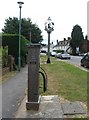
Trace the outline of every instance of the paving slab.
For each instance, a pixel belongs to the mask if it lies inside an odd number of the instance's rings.
[[[66,102],[61,104],[62,106],[63,111],[64,115],[69,115],[82,114],[86,114],[87,112],[80,103],[81,102],[76,101],[74,102]]]
[[[62,110],[60,101],[57,95],[52,95],[50,96],[41,96],[41,100],[39,108],[39,110],[37,111],[29,110],[31,111],[26,110],[26,97],[25,97],[20,106],[16,114],[16,118],[63,118],[63,111]]]

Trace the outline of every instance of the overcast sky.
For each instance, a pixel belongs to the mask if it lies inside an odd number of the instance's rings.
[[[84,34],[84,37],[87,33],[87,1],[89,0],[22,0],[24,3],[21,10],[22,14],[22,18],[31,18],[32,22],[37,24],[42,31],[43,38],[46,39],[45,42],[46,44],[47,42],[47,36],[48,38],[46,31],[44,29],[44,24],[48,17],[50,16],[55,25],[54,27],[54,31],[51,34],[51,42],[57,43],[56,42],[57,38],[59,41],[63,40],[64,36],[66,38],[71,36],[71,34],[73,26],[77,24],[81,26]],[[9,17],[19,17],[19,5],[16,3],[20,0],[2,0],[0,3],[1,7],[0,5],[0,32],[4,25],[5,19],[7,19]]]

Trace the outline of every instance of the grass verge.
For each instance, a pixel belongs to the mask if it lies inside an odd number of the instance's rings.
[[[13,72],[8,72],[8,73],[2,76],[0,76],[0,83],[4,82],[14,76],[16,76],[14,75],[18,72],[16,71],[11,71]]]
[[[88,72],[82,70],[70,64],[66,63],[62,61],[58,61],[54,58],[51,58],[51,64],[44,64],[47,58],[45,56],[41,56],[41,64],[42,62],[41,67],[46,71],[48,78],[48,90],[43,94],[48,95],[56,95],[61,96],[66,99],[72,101],[80,101],[86,103],[87,103],[87,79],[88,81],[87,76]]]

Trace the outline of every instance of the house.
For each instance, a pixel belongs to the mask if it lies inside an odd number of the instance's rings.
[[[68,53],[72,53],[72,48],[70,46],[70,42],[71,38],[69,37],[66,39],[65,37],[64,40],[60,41],[57,40],[57,44],[55,45],[53,49],[57,50],[61,49],[59,50],[64,50],[68,52]],[[83,45],[82,48],[84,53],[89,52],[89,42],[87,34],[84,39]]]
[[[48,46],[46,44],[42,44],[41,47],[40,51],[44,51],[47,52],[47,50]]]
[[[45,51],[48,52],[48,45],[42,45],[41,47],[41,51]],[[53,50],[54,44],[52,43],[54,42],[50,43],[50,52],[54,51]]]
[[[66,50],[70,48],[70,42],[71,38],[69,36],[68,39],[64,38],[64,40],[58,42],[58,41],[57,39],[57,43],[54,47],[54,49],[58,50],[58,49],[66,51]]]

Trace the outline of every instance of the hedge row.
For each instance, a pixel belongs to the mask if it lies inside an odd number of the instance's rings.
[[[8,46],[8,55],[13,55],[14,58],[15,56],[15,61],[16,65],[18,62],[19,48],[19,35],[15,34],[2,34],[2,45],[3,47]],[[26,44],[28,44],[28,41],[25,37],[21,36],[21,43],[20,41],[21,45],[21,51],[20,49],[21,55],[21,61],[23,61],[23,58],[26,62],[27,47]]]
[[[2,65],[3,69],[5,67],[7,67],[8,59],[8,47],[7,46],[3,49],[2,47],[0,48],[2,52]]]

